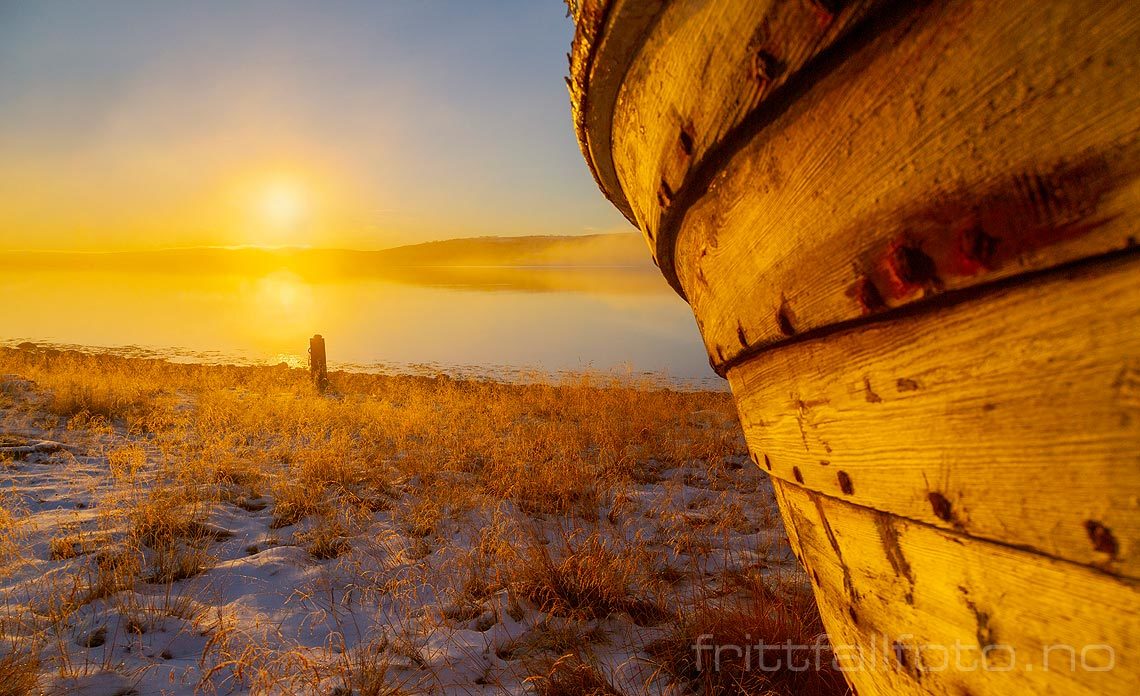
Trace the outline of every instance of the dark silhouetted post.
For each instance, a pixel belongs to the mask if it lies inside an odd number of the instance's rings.
[[[321,335],[317,334],[310,339],[309,355],[310,373],[311,379],[319,391],[323,393],[328,384],[327,371],[325,342]]]

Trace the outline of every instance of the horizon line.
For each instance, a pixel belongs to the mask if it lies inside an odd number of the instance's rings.
[[[321,251],[371,253],[444,242],[470,240],[493,239],[552,239],[634,235],[640,236],[638,231],[593,232],[537,235],[483,235],[441,238],[377,248],[329,247],[306,245],[261,245],[253,244],[231,245],[209,245],[115,249],[107,250],[79,249],[41,249],[29,248],[7,249],[0,248],[0,254],[57,254],[106,255],[140,253],[183,252],[208,250],[229,251],[255,250],[262,251]]]

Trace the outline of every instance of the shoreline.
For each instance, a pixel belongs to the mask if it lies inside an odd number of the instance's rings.
[[[488,381],[504,384],[526,384],[572,382],[585,378],[608,381],[617,386],[697,392],[728,392],[728,381],[715,375],[696,377],[681,377],[654,370],[633,370],[631,366],[616,366],[606,369],[570,369],[546,370],[536,367],[501,365],[442,365],[434,363],[389,363],[381,362],[366,364],[329,360],[330,372],[435,378],[441,376],[458,380]],[[0,340],[0,349],[34,350],[68,352],[97,356],[104,355],[118,358],[163,361],[173,364],[191,364],[212,367],[238,367],[288,369],[307,371],[307,358],[301,354],[279,354],[277,363],[265,356],[244,356],[234,353],[197,351],[183,348],[132,345],[100,346],[18,337]]]

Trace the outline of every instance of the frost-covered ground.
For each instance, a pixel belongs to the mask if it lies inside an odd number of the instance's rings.
[[[380,494],[366,504],[335,491],[319,512],[287,511],[276,495],[289,481],[258,486],[214,476],[209,496],[194,471],[171,471],[171,443],[112,419],[91,423],[48,415],[50,388],[11,373],[0,377],[0,623],[9,656],[0,674],[35,673],[35,690],[76,694],[307,693],[542,693],[557,659],[571,653],[623,693],[689,694],[688,686],[660,666],[645,647],[675,632],[683,611],[765,585],[799,581],[767,479],[739,452],[715,461],[638,461],[629,482],[606,487],[586,509],[543,509],[529,497],[487,495],[484,473],[446,469],[429,474],[394,471]],[[175,411],[195,414],[195,396],[178,395]],[[711,427],[736,428],[735,422],[717,422]]]

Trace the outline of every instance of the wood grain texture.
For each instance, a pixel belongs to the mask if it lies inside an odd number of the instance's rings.
[[[571,5],[576,31],[569,56],[570,72],[567,82],[571,99],[572,116],[580,148],[599,187],[609,200],[632,222],[636,222],[624,192],[619,186],[611,150],[612,115],[624,75],[644,40],[646,33],[656,20],[667,0],[581,0]]]
[[[866,0],[842,3],[775,0],[756,0],[749,2],[708,2],[693,0],[676,0],[667,3],[627,70],[612,117],[612,148],[618,179],[638,225],[653,245],[661,215],[668,209],[674,196],[683,188],[692,165],[702,160],[763,101],[774,94],[812,58],[849,30],[881,2]]]
[[[975,301],[926,312],[768,351],[731,370],[729,375],[748,443],[755,459],[775,477],[867,507],[1140,579],[1140,253],[985,295]]]
[[[1065,3],[993,3],[980,0],[943,0],[922,5],[852,51],[734,152],[716,152],[706,190],[683,214],[676,240],[676,270],[699,323],[711,358],[722,366],[789,337],[972,286],[1128,246],[1136,241],[1140,217],[1140,16],[1133,3],[1120,0],[1081,0]],[[699,44],[701,33],[682,36],[719,69],[729,73],[737,68],[718,46]],[[659,115],[658,131],[674,130],[689,114]],[[656,163],[664,146],[644,145],[640,158]],[[636,153],[614,147],[621,166]],[[622,128],[648,127],[649,115]],[[661,81],[680,79],[660,66]]]
[[[962,534],[894,518],[777,480],[777,496],[791,541],[812,580],[821,613],[838,661],[860,696],[908,694],[1035,695],[1039,694],[1132,695],[1140,678],[1136,640],[1140,633],[1140,592],[1135,583],[1040,555],[967,537]]]

